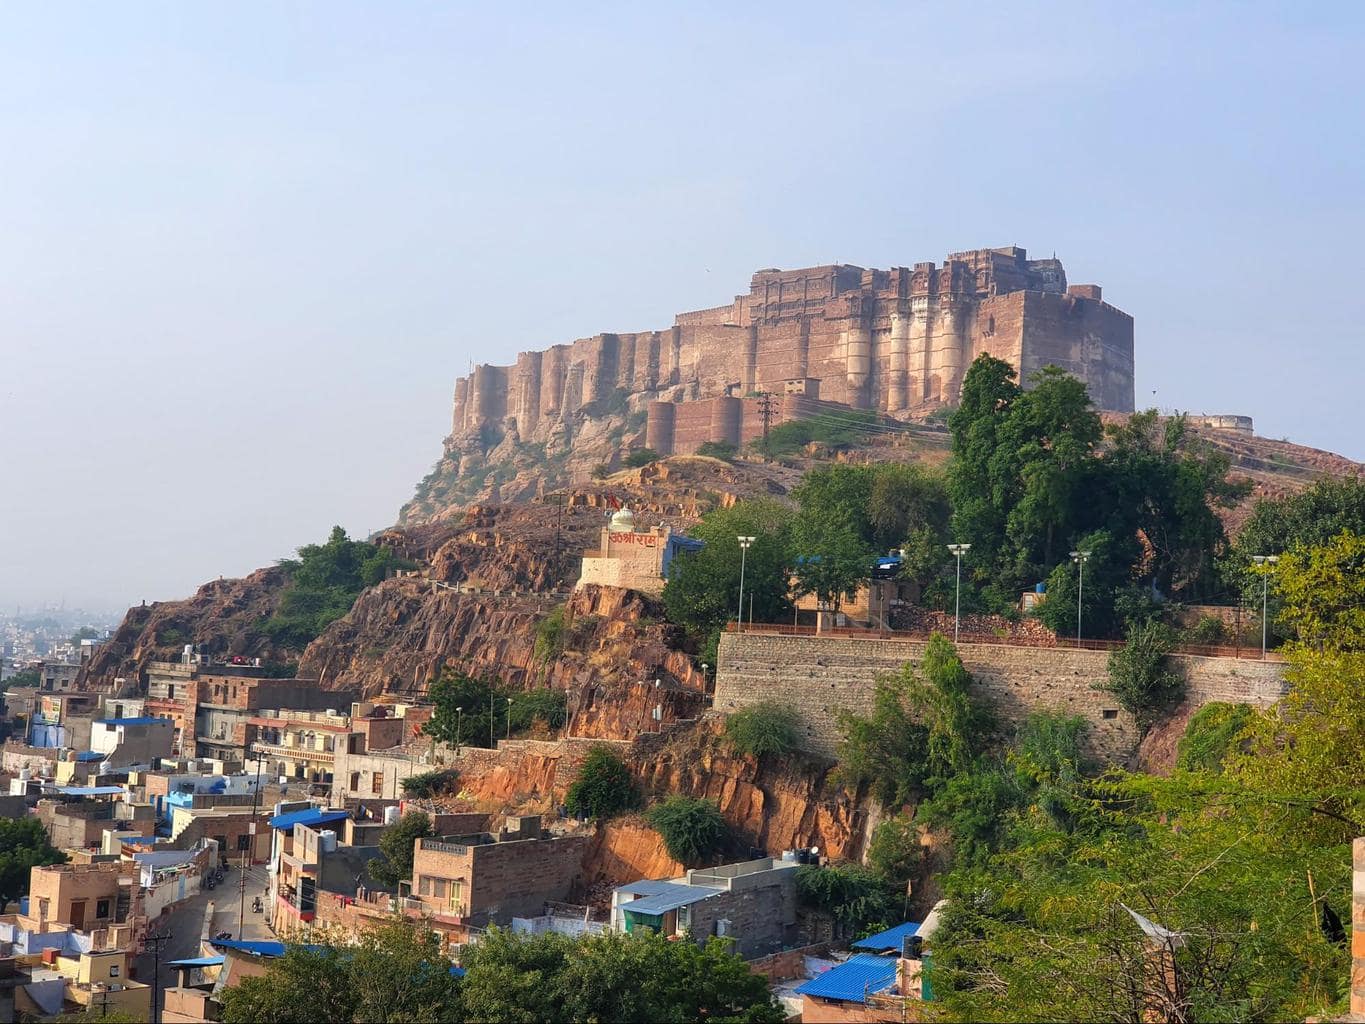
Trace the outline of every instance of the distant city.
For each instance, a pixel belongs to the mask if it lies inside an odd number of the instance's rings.
[[[41,662],[78,665],[116,628],[119,617],[105,612],[90,612],[80,608],[20,607],[11,612],[0,612],[0,680],[7,679]]]

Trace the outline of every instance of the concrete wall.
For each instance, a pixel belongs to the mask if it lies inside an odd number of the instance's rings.
[[[462,898],[468,916],[477,924],[492,923],[508,924],[512,916],[536,916],[542,913],[545,902],[566,900],[581,871],[583,858],[592,837],[586,836],[565,836],[553,838],[518,840],[472,845],[425,840],[418,841],[413,870],[413,893],[424,899],[449,906],[421,893],[422,878],[464,879]]]
[[[775,700],[793,705],[802,716],[805,749],[833,758],[840,738],[836,715],[841,710],[863,715],[871,712],[877,674],[896,671],[907,662],[918,663],[926,644],[921,641],[725,633],[721,639],[713,707],[727,713],[760,701]],[[1033,710],[1046,708],[1082,717],[1088,724],[1088,738],[1094,754],[1120,763],[1127,760],[1139,739],[1132,719],[1108,693],[1096,688],[1107,681],[1108,652],[963,643],[958,650],[982,697],[988,700],[1005,723],[1019,723]],[[1282,662],[1173,655],[1173,664],[1185,675],[1188,699],[1197,706],[1212,701],[1245,702],[1267,707],[1286,692]]]

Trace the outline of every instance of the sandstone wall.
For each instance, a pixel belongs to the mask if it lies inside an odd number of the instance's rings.
[[[840,737],[836,718],[840,710],[864,715],[871,711],[877,673],[895,671],[907,662],[918,663],[925,646],[924,642],[892,639],[803,637],[725,633],[721,638],[713,706],[726,714],[762,700],[777,700],[793,705],[802,715],[806,750],[833,757]],[[1047,708],[1082,717],[1087,723],[1089,741],[1095,755],[1126,764],[1139,740],[1132,719],[1108,693],[1096,688],[1107,680],[1107,652],[964,643],[958,649],[981,694],[1007,723],[1019,723],[1031,710]],[[1215,700],[1270,705],[1285,693],[1282,662],[1178,656],[1172,659],[1187,678],[1188,702],[1196,706]]]

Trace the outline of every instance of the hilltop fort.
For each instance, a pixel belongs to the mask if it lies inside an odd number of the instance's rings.
[[[1099,285],[1069,285],[1059,259],[1030,260],[1024,249],[1012,246],[953,253],[939,266],[929,262],[883,270],[838,264],[797,270],[762,269],[753,275],[749,290],[724,306],[677,314],[672,328],[625,334],[607,333],[518,355],[514,366],[479,365],[456,383],[449,452],[510,434],[521,441],[566,443],[578,418],[647,407],[646,444],[663,454],[688,454],[705,440],[740,443],[761,433],[764,412],[778,420],[812,414],[830,406],[877,411],[896,418],[911,418],[955,402],[968,365],[983,352],[1011,362],[1025,381],[1040,367],[1053,363],[1085,382],[1098,408],[1125,413],[1134,410],[1133,317],[1103,301]]]

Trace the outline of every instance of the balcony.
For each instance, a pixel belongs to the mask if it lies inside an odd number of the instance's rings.
[[[272,744],[258,742],[253,744],[254,751],[263,755],[280,758],[286,760],[306,760],[329,765],[334,763],[334,752],[317,750],[301,747]]]

